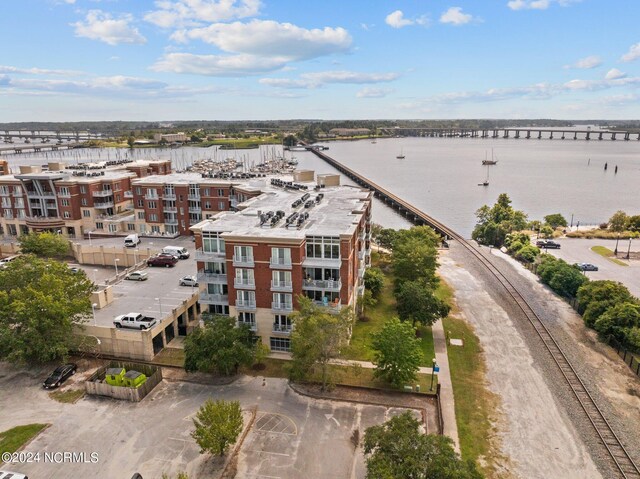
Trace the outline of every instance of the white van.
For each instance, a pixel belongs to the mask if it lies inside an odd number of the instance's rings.
[[[127,247],[135,247],[141,242],[137,234],[131,234],[124,238],[124,246]]]
[[[7,264],[18,258],[21,255],[15,255],[0,259],[0,268],[3,269],[5,268]]]
[[[163,248],[162,253],[170,254],[179,258],[180,259],[185,259],[189,258],[190,255],[187,249],[183,247],[173,246],[167,246]]]

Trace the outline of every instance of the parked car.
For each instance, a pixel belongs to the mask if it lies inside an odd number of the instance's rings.
[[[127,247],[136,247],[141,241],[138,235],[136,234],[131,234],[127,236],[126,236],[124,240],[124,246]]]
[[[598,271],[598,267],[596,265],[589,263],[576,263],[575,266],[576,266],[582,271]]]
[[[141,281],[147,280],[148,278],[148,273],[141,271],[135,271],[127,274],[125,277],[126,280]]]
[[[181,286],[188,286],[197,287],[198,285],[197,278],[194,276],[185,276],[181,278],[180,277],[179,284]]]
[[[161,254],[148,258],[147,263],[148,266],[159,266],[170,267],[174,266],[179,261],[176,257],[172,255],[167,255]]]
[[[162,252],[177,255],[179,259],[188,259],[190,255],[190,254],[187,249],[183,247],[173,246],[167,246],[163,248]]]
[[[552,249],[558,249],[562,248],[560,244],[552,240],[537,240],[535,245],[541,248]]]
[[[43,387],[46,389],[51,389],[59,387],[67,378],[74,374],[77,370],[77,365],[73,363],[68,363],[55,369],[45,381],[44,380]]]
[[[157,322],[155,318],[147,316],[145,316],[140,313],[133,312],[126,314],[117,316],[113,322],[117,329],[123,327],[136,329],[145,330],[152,328]]]
[[[13,472],[5,470],[0,470],[0,479],[28,479],[28,476],[21,473]]]

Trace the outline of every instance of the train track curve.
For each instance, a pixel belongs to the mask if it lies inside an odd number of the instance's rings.
[[[507,277],[472,244],[453,230],[392,193],[320,151],[310,148],[313,153],[360,185],[373,190],[376,196],[390,202],[402,210],[405,216],[413,217],[415,223],[426,224],[432,227],[439,233],[449,239],[455,240],[474,256],[499,282],[536,331],[582,408],[612,460],[615,467],[624,479],[640,479],[640,470],[630,456],[603,413],[551,333],[537,314],[523,296]]]

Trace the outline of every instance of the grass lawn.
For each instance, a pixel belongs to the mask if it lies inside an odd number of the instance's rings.
[[[15,452],[40,433],[48,424],[28,424],[30,425],[18,426],[0,433],[0,453],[8,452],[10,453]]]
[[[184,362],[185,356],[184,349],[176,348],[170,348],[166,347],[155,356],[153,360],[154,364],[163,365],[173,366],[184,367]]]
[[[442,299],[449,299],[452,306],[451,314],[445,319],[443,324],[447,338],[463,339],[463,347],[447,345],[447,349],[455,401],[455,410],[462,457],[476,461],[480,459],[479,464],[483,468],[488,477],[492,477],[496,472],[492,458],[495,452],[492,448],[493,427],[489,419],[496,407],[496,397],[487,387],[485,378],[486,368],[481,345],[471,326],[465,320],[455,317],[457,309],[452,299],[453,293],[450,287],[442,281],[437,294]]]
[[[619,265],[624,266],[628,266],[628,264],[614,257],[614,251],[611,250],[603,246],[594,246],[590,249],[598,254]]]
[[[253,367],[241,367],[240,372],[245,375],[255,376],[289,378],[288,365],[290,361],[273,358],[267,358],[263,361],[264,369],[257,369]]]
[[[76,402],[85,395],[85,390],[81,389],[72,389],[65,391],[56,391],[49,393],[49,397],[59,402],[64,403],[74,403]]]

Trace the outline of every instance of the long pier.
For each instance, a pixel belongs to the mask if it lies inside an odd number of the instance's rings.
[[[619,477],[627,479],[640,479],[640,470],[633,460],[609,423],[606,416],[600,408],[551,332],[517,288],[486,255],[456,232],[405,201],[314,147],[307,147],[310,151],[358,184],[374,191],[374,195],[399,211],[412,222],[418,225],[427,224],[444,237],[458,241],[500,284],[506,291],[507,297],[523,314],[527,321],[533,328],[549,353],[599,438],[602,445],[608,452],[612,467],[619,473]]]
[[[394,136],[434,137],[451,138],[512,139],[559,139],[612,141],[621,140],[633,140],[640,141],[640,132],[605,130],[594,130],[588,129],[584,130],[544,128],[401,128],[380,128],[379,130],[383,135]]]

